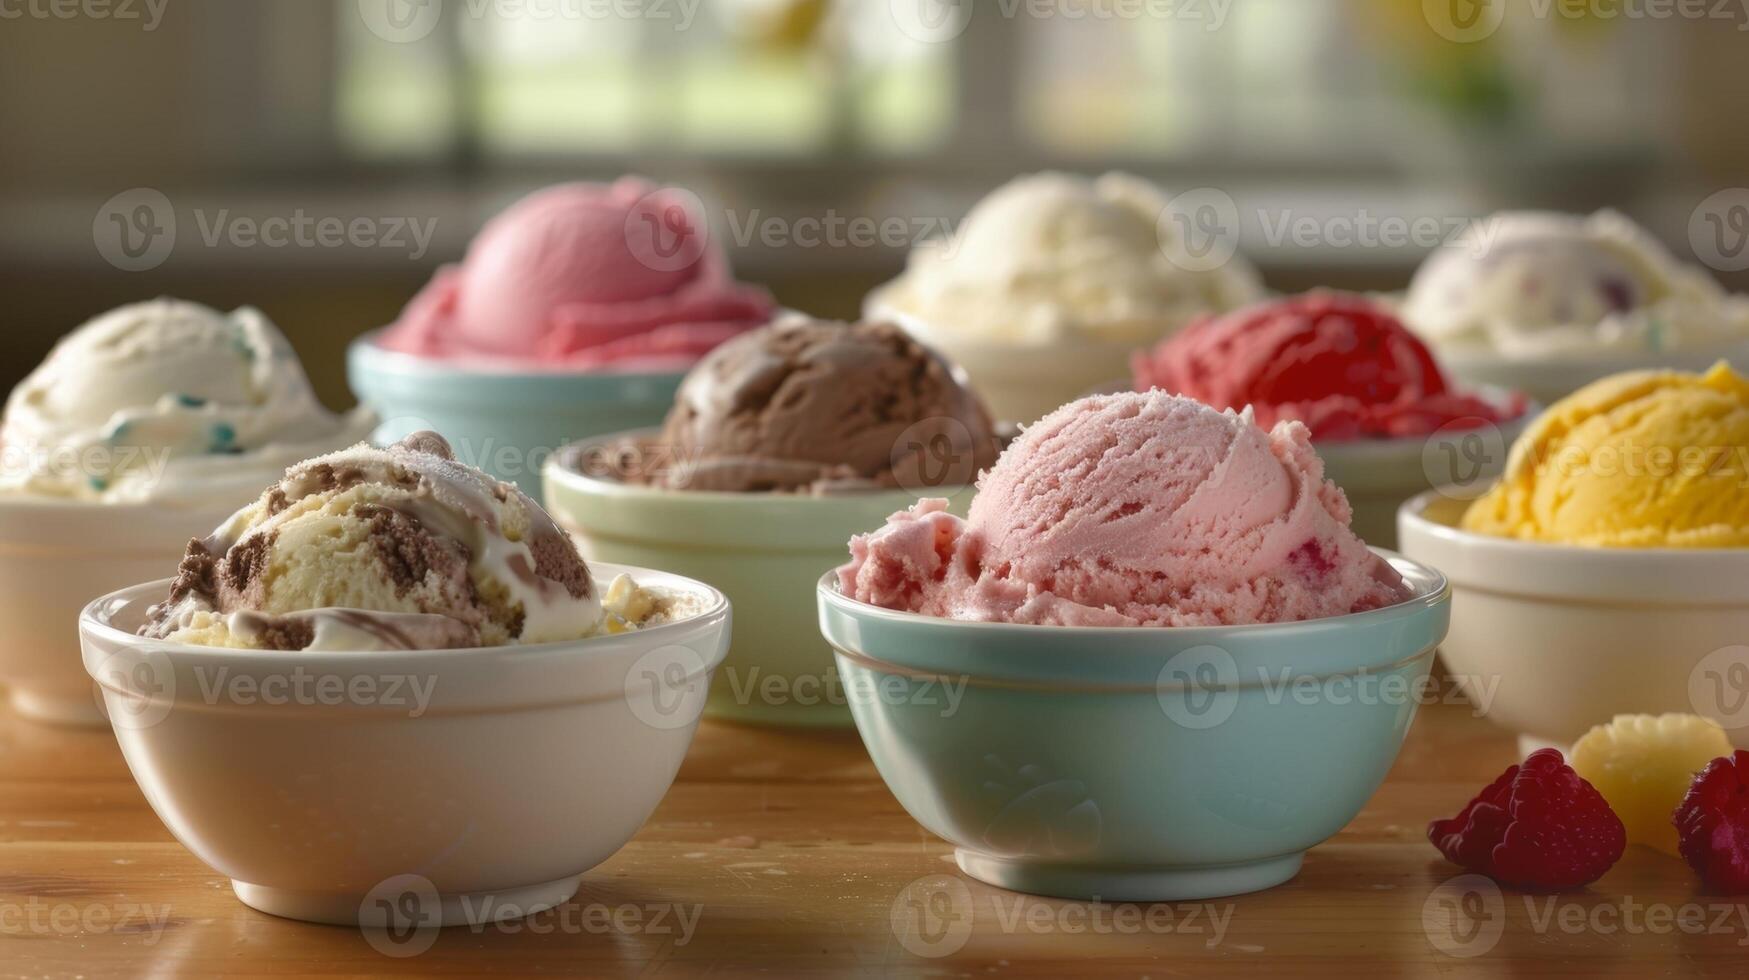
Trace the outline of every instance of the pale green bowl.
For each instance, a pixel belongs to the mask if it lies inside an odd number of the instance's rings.
[[[540,499],[542,466],[557,448],[573,441],[610,432],[659,424],[671,405],[684,373],[631,373],[514,369],[420,357],[380,347],[375,331],[354,341],[347,352],[349,383],[360,401],[372,406],[382,421],[373,438],[378,443],[394,442],[419,429],[435,430],[451,442],[457,458]]]
[[[820,628],[835,649],[858,729],[885,783],[919,824],[955,845],[959,867],[972,877],[1007,889],[1082,900],[1167,901],[1204,899],[1273,887],[1297,874],[1305,851],[1334,835],[1356,815],[1384,779],[1410,726],[1434,653],[1449,624],[1450,589],[1444,576],[1429,568],[1384,552],[1411,585],[1416,597],[1386,609],[1299,623],[1213,628],[1080,628],[961,622],[881,609],[842,596],[832,575],[817,582]]]
[[[735,609],[730,652],[712,687],[706,711],[710,716],[755,723],[814,726],[849,726],[852,722],[829,646],[820,637],[813,591],[822,571],[847,562],[849,538],[882,526],[888,516],[917,502],[917,493],[886,491],[825,496],[668,490],[580,473],[560,464],[570,447],[549,462],[544,470],[546,507],[575,536],[588,560],[656,568],[704,581],[725,593]],[[585,451],[651,435],[647,429],[587,440],[573,448]],[[963,516],[973,494],[969,487],[950,497],[950,510]]]

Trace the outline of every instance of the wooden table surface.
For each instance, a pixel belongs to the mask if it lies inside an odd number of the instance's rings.
[[[1680,862],[1637,848],[1591,889],[1551,898],[1473,887],[1423,839],[1428,819],[1450,814],[1513,760],[1513,742],[1461,704],[1425,707],[1388,782],[1350,826],[1310,853],[1298,878],[1268,892],[1204,903],[1097,905],[1016,895],[959,876],[946,845],[912,822],[881,783],[854,732],[793,734],[706,722],[676,784],[646,827],[628,846],[588,875],[576,900],[517,926],[432,930],[430,948],[414,956],[384,956],[358,930],[278,920],[240,905],[225,881],[178,845],[142,799],[109,734],[43,727],[0,713],[0,975],[13,976],[480,974],[1054,977],[1324,976],[1553,977],[1749,976],[1749,900],[1706,896]]]

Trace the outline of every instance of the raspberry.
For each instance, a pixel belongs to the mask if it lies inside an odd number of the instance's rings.
[[[1585,885],[1597,879],[1619,859],[1626,846],[1624,827],[1601,794],[1563,762],[1561,754],[1552,748],[1533,752],[1521,765],[1512,765],[1454,818],[1431,822],[1428,837],[1450,861],[1509,885],[1529,890],[1557,890]]]
[[[1599,791],[1622,820],[1629,844],[1645,844],[1675,857],[1678,853],[1677,833],[1671,823],[1671,813],[1682,800],[1695,776],[1710,760],[1732,753],[1731,741],[1717,723],[1695,715],[1671,714],[1658,715],[1618,715],[1610,724],[1594,727],[1572,747],[1571,764],[1575,771]]]
[[[1737,894],[1749,892],[1749,751],[1738,750],[1733,754],[1710,762],[1699,774],[1671,818],[1679,834],[1681,854],[1710,886],[1724,893]]]

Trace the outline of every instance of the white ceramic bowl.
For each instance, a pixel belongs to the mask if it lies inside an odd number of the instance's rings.
[[[603,564],[592,569],[604,583],[618,573],[696,596],[704,610],[692,618],[629,633],[561,643],[463,650],[311,653],[223,650],[144,639],[134,634],[147,606],[165,595],[168,581],[130,587],[90,603],[79,620],[86,668],[101,687],[120,746],[148,801],[175,836],[199,858],[232,880],[237,897],[255,909],[296,919],[369,926],[383,901],[417,925],[511,918],[554,906],[574,894],[581,876],[629,840],[664,796],[691,741],[713,671],[727,649],[730,608],[722,593],[687,578]]]
[[[1688,350],[1660,352],[1606,351],[1582,354],[1577,353],[1541,358],[1511,357],[1489,350],[1468,350],[1439,347],[1434,352],[1451,377],[1473,386],[1490,386],[1523,392],[1540,404],[1549,405],[1593,381],[1629,370],[1664,369],[1702,372],[1721,359],[1728,360],[1740,369],[1749,365],[1749,342]]]
[[[1621,549],[1563,546],[1473,534],[1456,526],[1469,502],[1433,491],[1404,504],[1398,529],[1404,554],[1442,570],[1453,585],[1452,626],[1442,649],[1447,667],[1491,720],[1519,734],[1522,748],[1566,747],[1592,727],[1620,713],[1692,712],[1718,719],[1740,748],[1749,745],[1749,637],[1749,549]]]
[[[78,639],[80,612],[94,597],[174,570],[191,537],[205,535],[231,515],[234,506],[179,509],[156,504],[101,504],[16,495],[0,496],[0,615],[9,626],[0,648],[0,681],[7,686],[12,704],[20,714],[40,721],[106,727],[90,678],[81,665]]]
[[[1063,344],[1027,345],[996,343],[960,337],[935,329],[919,318],[887,306],[872,295],[864,311],[865,319],[894,323],[923,344],[935,350],[964,369],[973,389],[983,398],[998,423],[1030,424],[1062,405],[1092,393],[1110,390],[1113,378],[1128,378],[1131,354],[1142,345],[1081,338]]]
[[[1454,492],[1477,491],[1493,483],[1504,469],[1508,448],[1541,409],[1531,404],[1518,417],[1504,422],[1466,429],[1443,429],[1429,436],[1320,442],[1314,446],[1325,465],[1326,477],[1343,489],[1354,511],[1352,528],[1367,544],[1394,550],[1398,546],[1397,513],[1406,501],[1435,487],[1454,487]]]

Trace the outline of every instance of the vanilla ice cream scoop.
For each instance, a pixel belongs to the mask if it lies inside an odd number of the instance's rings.
[[[1435,344],[1453,350],[1492,350],[1502,354],[1532,358],[1563,353],[1608,350],[1656,352],[1697,348],[1749,338],[1749,303],[1728,294],[1701,269],[1680,263],[1660,243],[1619,213],[1605,211],[1586,217],[1553,213],[1507,212],[1478,223],[1452,247],[1439,250],[1418,269],[1403,304],[1403,316],[1411,326]]]
[[[151,500],[191,504],[252,491],[299,459],[357,441],[368,432],[372,421],[364,412],[338,416],[322,407],[286,338],[261,313],[246,307],[227,315],[197,303],[160,299],[121,307],[93,319],[62,340],[43,363],[11,393],[0,428],[0,490],[104,502]]]
[[[1056,172],[1019,177],[988,195],[968,215],[956,236],[924,243],[912,252],[905,273],[880,291],[871,302],[925,322],[933,333],[1014,345],[1066,344],[1084,338],[1139,345],[1155,342],[1201,314],[1224,311],[1258,298],[1261,289],[1254,269],[1237,255],[1213,269],[1191,269],[1173,261],[1167,197],[1150,183],[1120,173],[1089,180]]]
[[[191,541],[167,599],[152,609],[142,635],[201,645],[284,650],[441,649],[569,640],[629,628],[663,611],[659,599],[618,580],[602,594],[573,543],[540,506],[515,488],[456,461],[442,437],[423,431],[385,449],[359,446],[301,463],[207,538]]]

